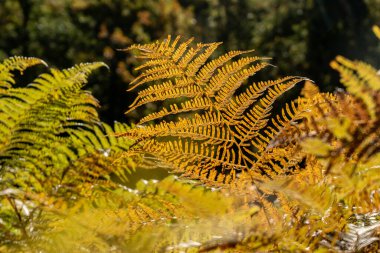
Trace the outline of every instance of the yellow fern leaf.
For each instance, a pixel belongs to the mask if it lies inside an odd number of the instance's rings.
[[[178,106],[177,104],[173,104],[169,106],[169,109],[165,108],[164,108],[158,112],[153,113],[145,117],[140,120],[139,124],[143,124],[150,121],[166,117],[170,115],[188,112],[193,111],[204,110],[209,109],[213,106],[209,99],[201,97],[196,97],[188,101],[182,103]]]

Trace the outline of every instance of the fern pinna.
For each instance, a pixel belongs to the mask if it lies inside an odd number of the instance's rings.
[[[296,109],[287,107],[284,113],[270,122],[271,107],[278,97],[305,78],[292,76],[270,81],[253,82],[251,77],[261,70],[269,66],[266,58],[247,55],[253,51],[231,51],[212,60],[208,59],[221,43],[198,44],[191,46],[192,38],[180,44],[180,36],[172,40],[170,36],[164,41],[145,45],[134,45],[126,50],[139,50],[138,58],[143,58],[146,62],[136,69],[142,72],[132,83],[131,89],[147,86],[139,92],[129,111],[149,103],[164,101],[163,108],[142,118],[137,127],[124,134],[137,140],[134,150],[144,152],[160,161],[187,175],[207,181],[215,181],[227,183],[239,177],[244,177],[249,170],[268,175],[287,172],[285,167],[280,171],[267,170],[257,161],[263,154],[273,152],[267,147],[273,137],[277,135],[283,127],[295,117]],[[147,124],[154,120],[157,124]]]

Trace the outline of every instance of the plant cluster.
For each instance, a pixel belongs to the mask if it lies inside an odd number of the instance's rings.
[[[112,127],[100,122],[96,110],[98,104],[92,95],[82,89],[91,71],[104,65],[100,63],[81,64],[62,71],[52,69],[25,86],[15,86],[14,71],[45,63],[39,59],[14,57],[0,63],[0,238],[2,251],[47,252],[227,252],[308,252],[355,251],[372,252],[379,249],[380,207],[380,75],[371,65],[358,61],[351,61],[339,55],[330,65],[340,73],[341,82],[347,88],[333,93],[321,93],[315,84],[306,78],[289,76],[275,80],[255,81],[256,74],[271,66],[264,57],[252,56],[252,51],[232,51],[210,60],[220,43],[194,44],[192,39],[182,42],[180,36],[173,39],[169,36],[166,40],[142,45],[133,45],[126,50],[138,51],[137,57],[145,62],[136,69],[141,73],[131,84],[131,89],[140,89],[129,111],[144,105],[156,105],[157,111],[142,117],[139,123],[131,128],[118,122]],[[162,180],[140,180],[134,189],[126,185],[134,169],[158,167],[166,169],[176,174]],[[273,108],[284,93],[298,85],[304,85],[300,96],[286,104],[277,113]],[[379,28],[375,27],[374,32],[380,38]]]

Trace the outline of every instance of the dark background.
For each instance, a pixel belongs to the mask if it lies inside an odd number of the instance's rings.
[[[349,58],[367,61],[376,67],[380,66],[380,45],[371,32],[372,25],[380,23],[380,0],[196,0],[0,0],[0,59],[15,55],[42,57],[51,67],[66,68],[80,62],[103,61],[109,65],[111,71],[99,70],[91,79],[88,87],[100,101],[102,106],[100,113],[102,119],[109,123],[115,120],[133,122],[149,109],[143,109],[136,114],[123,115],[136,94],[126,92],[129,83],[136,74],[133,69],[137,61],[127,53],[116,49],[125,48],[134,43],[145,43],[165,37],[169,34],[181,35],[185,38],[195,37],[197,42],[209,42],[220,41],[224,42],[218,53],[234,49],[256,49],[256,54],[273,58],[272,63],[278,67],[260,74],[258,78],[268,79],[288,75],[298,75],[307,77],[315,81],[323,91],[333,91],[338,85],[338,76],[329,67],[329,62],[337,55],[343,55]],[[26,73],[25,83],[43,69],[36,67]]]

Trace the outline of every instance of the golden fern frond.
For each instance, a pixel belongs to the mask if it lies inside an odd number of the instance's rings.
[[[209,45],[207,45],[207,47],[204,52],[191,62],[187,67],[185,75],[189,77],[194,77],[197,73],[199,70],[209,58],[212,54],[218,47],[218,46],[223,43],[212,43]],[[198,76],[197,74],[197,79],[199,79]]]
[[[226,81],[222,81],[223,85],[222,86],[218,88],[218,92],[216,96],[215,97],[217,108],[220,110],[224,110],[227,105],[236,91],[242,84],[247,78],[255,74],[255,73],[269,65],[268,63],[259,63],[246,69],[244,69],[230,76]]]
[[[236,163],[236,160],[239,159],[238,154],[234,150],[227,147],[226,144],[217,146],[213,145],[180,139],[169,142],[164,142],[164,143],[153,140],[146,142],[142,149],[147,152],[151,153],[158,157],[165,157],[165,160],[175,165],[174,167],[182,170],[186,168],[187,164],[191,164],[194,163],[201,167],[203,163],[211,168],[214,166],[221,166],[230,169],[235,168],[240,169],[245,167]]]
[[[197,69],[197,65],[202,64],[201,62],[207,60],[209,56],[218,46],[217,44],[210,44],[213,48],[210,50],[201,54],[201,56],[194,59],[200,52],[203,48],[208,47],[208,49],[210,49],[209,45],[200,43],[197,43],[196,47],[194,48],[189,48],[187,52],[181,56],[177,63],[180,68],[183,69],[188,69],[186,68],[190,67],[189,71],[187,71],[187,74],[195,73]],[[191,61],[193,63],[189,66],[188,66]]]
[[[194,77],[196,73],[202,65],[216,49],[220,43],[214,43],[206,44],[198,43],[196,47],[188,47],[194,39],[190,39],[183,43],[177,46],[180,37],[177,37],[171,44],[171,38],[169,35],[166,41],[160,43],[158,42],[146,45],[133,45],[126,50],[132,50],[137,49],[141,53],[140,58],[151,59],[136,70],[144,69],[143,73],[138,76],[131,84],[134,84],[129,90],[133,89],[143,84],[159,80],[186,76],[187,77]]]
[[[253,50],[248,50],[246,51],[231,51],[222,55],[217,58],[213,60],[212,60],[201,67],[197,75],[196,79],[198,84],[201,85],[205,85],[210,79],[213,75],[216,70],[228,62],[233,58],[240,55],[249,53],[255,51]]]
[[[177,36],[175,40],[173,41],[171,45],[170,46],[171,40],[171,36],[169,35],[165,41],[161,42],[157,41],[152,43],[142,45],[138,44],[134,44],[125,50],[133,50],[137,49],[137,50],[141,51],[141,55],[137,57],[142,58],[156,58],[171,55],[176,48],[176,46],[181,36]],[[191,39],[186,43],[191,43],[192,39]],[[151,66],[152,63],[151,63],[146,66]]]
[[[242,146],[245,142],[249,141],[253,143],[258,143],[262,136],[257,134],[267,125],[268,117],[272,108],[272,105],[276,99],[286,91],[294,86],[298,82],[302,80],[296,79],[286,83],[280,83],[273,86],[269,88],[266,94],[261,98],[259,102],[246,112],[240,121],[236,126],[236,129],[239,133],[239,142]],[[260,146],[260,149],[264,149],[267,143],[261,142],[259,145],[255,144],[256,148]],[[269,140],[273,137],[269,134],[265,140]],[[260,137],[256,140],[255,136]]]
[[[288,77],[283,78],[276,80],[254,83],[247,88],[243,93],[238,95],[235,100],[231,101],[227,108],[223,111],[226,118],[229,122],[236,122],[240,119],[242,114],[263,95],[266,90],[270,87],[280,84],[284,82],[294,82],[294,84],[303,80],[304,79],[295,79],[295,77],[288,76]]]
[[[138,94],[138,96],[134,102],[130,107],[130,109],[125,113],[127,113],[145,104],[149,103],[153,103],[159,101],[163,101],[175,98],[185,97],[190,98],[199,96],[203,93],[201,88],[197,85],[188,83],[186,86],[179,85],[174,85],[173,86],[171,82],[167,82],[160,86],[162,87],[157,87],[158,89],[153,93],[148,95],[146,94]],[[175,82],[183,82],[182,80],[178,81]],[[181,86],[177,88],[176,86]]]
[[[380,79],[374,68],[365,63],[357,61],[351,61],[339,55],[331,64],[332,68],[336,69],[340,73],[342,83],[347,87],[347,91],[351,94],[338,93],[334,100],[325,99],[325,103],[319,103],[314,107],[319,111],[312,115],[308,120],[308,127],[313,131],[306,131],[301,139],[301,144],[306,151],[322,158],[329,157],[329,164],[325,172],[329,173],[331,168],[333,170],[336,163],[343,164],[352,160],[358,163],[369,159],[378,152],[380,146],[379,142],[380,108],[379,110],[380,100]],[[355,172],[356,168],[352,167],[350,172],[345,172],[351,174]],[[312,148],[318,146],[320,148]]]
[[[268,63],[259,63],[253,66],[251,64],[266,58],[254,57],[245,57],[237,61],[227,65],[223,66],[217,71],[218,73],[212,76],[209,83],[205,89],[206,94],[209,96],[215,96],[216,91],[218,91],[228,83],[232,79],[241,79],[241,82],[245,80],[250,76],[254,75],[258,71],[263,68],[269,65]],[[241,85],[241,83],[237,83],[236,85]]]
[[[192,99],[182,103],[178,105],[176,104],[171,104],[167,110],[167,108],[163,108],[163,109],[159,111],[148,115],[144,117],[140,120],[139,124],[143,124],[150,121],[163,118],[168,116],[170,115],[184,113],[194,111],[205,110],[210,109],[214,105],[213,104],[208,98],[200,97],[196,97]]]
[[[191,38],[186,41],[180,44],[176,50],[174,52],[172,57],[174,61],[174,62],[178,62],[178,61],[184,54],[188,48],[189,45],[193,42],[194,38]]]
[[[196,114],[191,118],[179,118],[177,122],[164,122],[154,125],[142,126],[136,129],[132,129],[123,135],[138,140],[142,138],[163,137],[178,137],[189,138],[195,140],[204,141],[211,144],[219,144],[223,142],[232,142],[233,138],[227,128],[223,128],[224,120],[221,115],[216,113],[207,112],[201,115]]]
[[[142,66],[143,71],[133,84],[140,82],[145,79],[156,82],[139,92],[128,112],[148,103],[153,103],[157,101],[165,101],[166,105],[162,108],[142,118],[139,123],[139,127],[121,135],[132,137],[137,140],[131,152],[137,151],[150,153],[162,160],[162,164],[169,164],[177,170],[187,175],[194,174],[206,181],[210,179],[222,182],[230,182],[236,178],[236,172],[252,169],[254,157],[261,155],[257,151],[263,152],[273,136],[269,137],[263,136],[271,129],[268,125],[272,103],[281,95],[296,84],[305,79],[298,77],[288,77],[273,81],[254,83],[237,95],[241,85],[258,72],[271,64],[264,62],[259,62],[267,58],[252,56],[243,57],[235,61],[230,61],[236,57],[252,51],[235,51],[225,54],[214,60],[207,62],[213,51],[218,47],[219,43],[201,44],[191,47],[190,40],[178,45],[176,50],[168,49],[168,54],[164,53],[165,47],[169,47],[170,43],[158,42],[153,45],[131,47],[139,49],[144,56],[149,58],[148,62]],[[166,74],[174,68],[184,72],[171,77]],[[161,58],[170,59],[170,63],[166,63],[156,66]],[[154,121],[159,122],[155,125],[147,126],[143,124]],[[175,115],[185,116],[176,120],[171,120]],[[266,140],[258,143],[259,137]],[[172,64],[171,70],[165,64]],[[190,112],[193,118],[187,118]],[[178,58],[180,52],[184,57]],[[158,53],[158,47],[163,50]],[[255,136],[257,141],[252,142]]]
[[[181,77],[183,74],[183,70],[175,65],[174,63],[166,63],[168,64],[163,64],[156,67],[150,69],[143,74],[137,77],[134,81],[135,85],[128,89],[130,90],[134,89],[139,86],[146,83],[157,80],[158,79],[167,79],[177,77]]]

